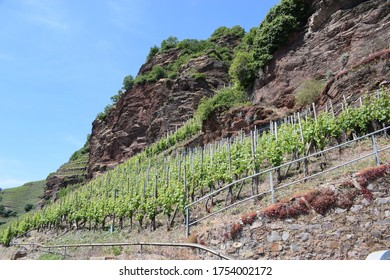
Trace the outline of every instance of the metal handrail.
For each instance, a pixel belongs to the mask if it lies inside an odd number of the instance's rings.
[[[127,246],[141,246],[149,246],[172,247],[183,247],[188,248],[199,249],[205,251],[225,260],[232,260],[232,258],[224,255],[220,253],[205,246],[193,243],[161,243],[157,242],[153,243],[135,242],[128,243],[124,242],[122,243],[94,243],[74,244],[70,244],[48,245],[44,245],[36,243],[15,243],[12,245],[19,246],[31,246],[40,248],[44,249],[63,248],[70,248],[93,247],[107,247],[118,246],[122,247]]]

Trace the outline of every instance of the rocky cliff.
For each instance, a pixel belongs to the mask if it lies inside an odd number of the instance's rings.
[[[349,0],[337,1],[313,1],[314,12],[301,32],[291,35],[287,44],[275,52],[272,59],[265,69],[259,70],[251,95],[253,106],[249,108],[238,108],[221,114],[215,113],[209,120],[204,123],[204,133],[201,140],[207,142],[217,138],[230,136],[241,130],[248,131],[256,126],[266,125],[271,120],[281,118],[287,114],[301,109],[296,103],[295,96],[305,82],[315,80],[324,82],[321,92],[316,101],[317,107],[324,109],[326,104],[330,102],[334,104],[342,102],[345,98],[349,101],[356,100],[366,92],[377,89],[382,86],[390,87],[390,1],[377,0],[365,1],[353,1]]]
[[[368,90],[372,90],[389,83],[390,64],[389,60],[390,16],[390,1],[376,0],[367,1],[361,0],[356,1],[346,0],[338,1],[311,1],[313,13],[302,30],[290,35],[289,42],[275,52],[267,67],[258,72],[251,94],[252,107],[238,108],[225,113],[215,112],[204,124],[203,133],[194,143],[204,143],[220,137],[230,136],[241,130],[248,130],[298,109],[294,96],[306,80],[321,80],[325,82],[321,94],[316,101],[320,107],[329,101],[339,102],[344,94],[348,98],[356,98]],[[212,96],[215,90],[229,84],[228,64],[212,55],[207,54],[192,59],[181,66],[175,78],[166,78],[150,83],[141,84],[126,92],[109,113],[105,120],[94,120],[90,144],[90,158],[88,166],[88,177],[92,177],[114,166],[142,150],[149,145],[190,118],[203,96]],[[175,48],[166,52],[160,53],[148,60],[139,70],[141,75],[151,71],[155,65],[165,66],[177,60],[181,51]],[[240,41],[235,38],[224,38],[219,44],[233,49]]]
[[[178,78],[172,79],[161,79],[157,82],[138,85],[124,95],[110,112],[105,121],[97,120],[93,122],[92,134],[90,141],[90,158],[88,170],[88,177],[114,166],[142,150],[169,131],[173,131],[187,120],[191,118],[202,97],[209,97],[213,95],[216,89],[223,87],[229,82],[228,75],[228,66],[224,61],[218,60],[206,55],[191,59],[187,64],[180,66]],[[162,65],[176,59],[178,55],[178,49],[158,55],[141,67],[140,73],[141,75],[149,70],[155,65]]]
[[[362,61],[370,56],[389,48],[390,28],[390,1],[377,0],[367,1],[353,1],[349,0],[339,1],[319,1],[316,5],[316,12],[310,17],[304,31],[292,35],[288,44],[276,52],[273,59],[265,71],[259,73],[253,93],[253,103],[258,104],[266,104],[272,107],[290,109],[295,105],[294,98],[296,91],[303,82],[312,79],[331,81],[325,97],[337,101],[343,95],[360,95],[368,90],[376,89],[381,82],[388,81],[390,68],[389,55],[384,55],[376,60],[368,61],[362,66]]]

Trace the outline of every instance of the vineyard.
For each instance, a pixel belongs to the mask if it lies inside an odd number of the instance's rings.
[[[224,139],[217,143],[191,149],[177,150],[168,155],[159,153],[170,147],[198,129],[196,121],[189,122],[188,128],[179,129],[180,136],[174,134],[162,139],[142,153],[138,154],[114,169],[100,176],[64,197],[38,211],[27,214],[21,219],[8,227],[4,232],[0,233],[0,239],[4,245],[8,246],[13,238],[27,233],[30,229],[71,228],[106,229],[111,226],[122,228],[138,226],[140,230],[149,225],[152,230],[163,223],[168,230],[179,220],[183,221],[186,205],[238,179],[271,167],[277,167],[284,163],[323,149],[335,142],[339,143],[390,124],[390,92],[383,89],[376,93],[365,96],[359,107],[353,108],[344,103],[342,112],[337,115],[333,110],[303,116],[296,114],[284,123],[272,123],[269,129],[256,129],[248,135],[242,134],[233,139]],[[281,180],[288,175],[289,170],[283,173],[278,170],[276,181]],[[308,169],[307,162],[302,166],[305,173]],[[252,193],[258,192],[255,184],[252,188]]]
[[[80,159],[74,160],[72,160],[64,164],[56,171],[56,175],[59,176],[74,176],[76,175],[85,176],[88,162],[88,155],[83,155]]]

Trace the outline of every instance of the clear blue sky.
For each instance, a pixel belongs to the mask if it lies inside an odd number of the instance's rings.
[[[162,40],[172,35],[180,39],[207,39],[217,27],[240,25],[247,31],[261,22],[268,10],[279,2],[278,0],[263,1],[257,0],[163,0],[0,0],[0,188],[19,186],[25,182],[43,179],[69,159],[70,155],[84,144],[87,134],[91,132],[91,123],[99,112],[110,102],[110,98],[121,88],[123,77],[130,74],[135,77],[151,46],[155,45],[159,46]]]

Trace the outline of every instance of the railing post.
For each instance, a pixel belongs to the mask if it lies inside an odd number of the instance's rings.
[[[372,134],[372,139],[373,151],[375,154],[377,167],[378,166],[380,165],[380,161],[378,152],[377,148],[374,134]]]
[[[272,173],[272,169],[270,172],[270,185],[271,199],[273,205],[275,202],[274,193],[273,178]]]
[[[189,237],[190,229],[189,230],[190,224],[189,226],[190,222],[190,212],[189,207],[186,207],[186,223],[185,221],[186,227],[186,235],[187,239]]]

